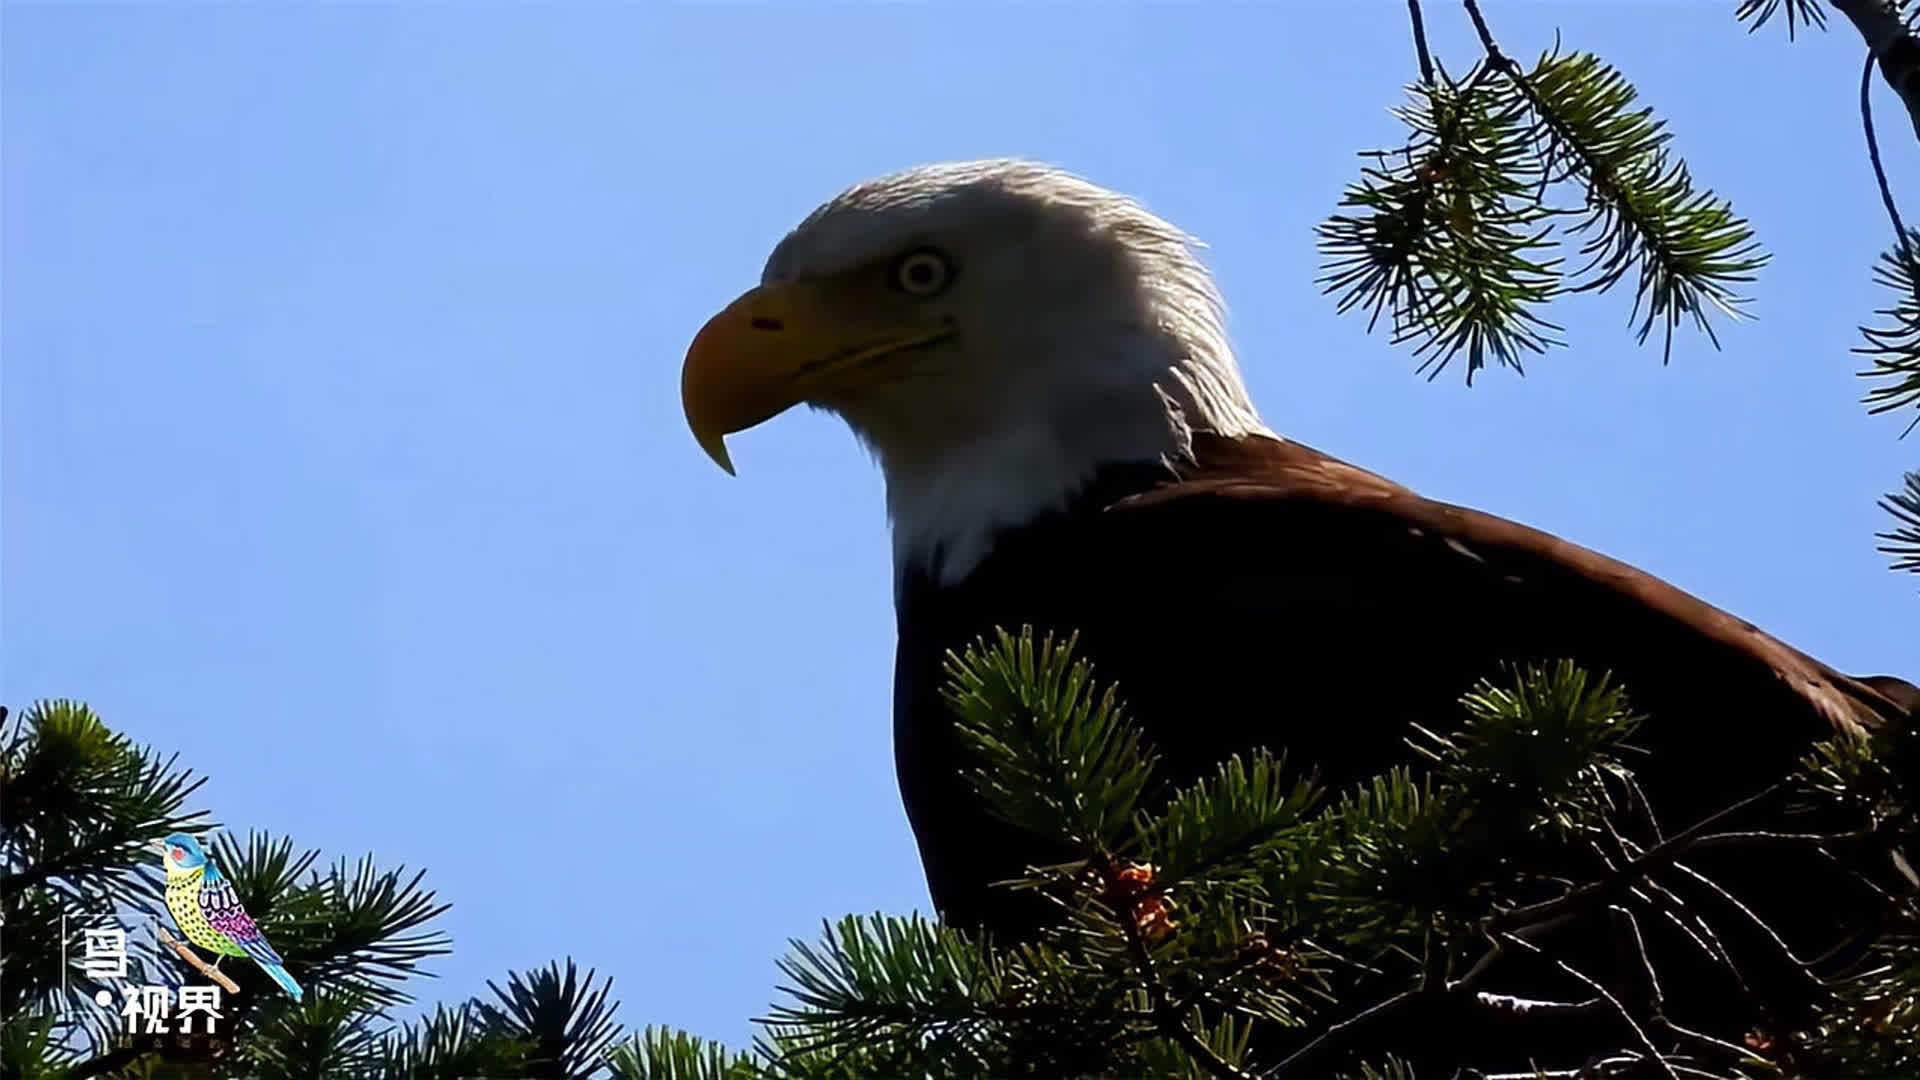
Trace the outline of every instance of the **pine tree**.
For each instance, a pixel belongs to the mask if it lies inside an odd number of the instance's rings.
[[[77,940],[81,926],[171,925],[161,905],[162,874],[148,843],[174,832],[205,833],[216,824],[189,803],[203,779],[113,731],[83,704],[47,700],[9,720],[0,708],[0,916],[6,931],[0,961],[0,1059],[9,1078],[166,1077],[214,1076],[267,1080],[302,1077],[450,1080],[459,1077],[585,1077],[602,1070],[606,1049],[620,1035],[611,1018],[610,983],[568,961],[528,973],[511,973],[489,1000],[472,1000],[405,1023],[391,1018],[414,1001],[406,986],[451,943],[432,923],[447,909],[417,871],[378,868],[370,857],[327,864],[289,839],[249,833],[244,843],[222,833],[210,852],[307,994],[297,1005],[244,961],[222,969],[242,990],[222,1000],[223,1026],[236,1033],[219,1057],[174,1061],[129,1042],[122,1014],[95,1001],[96,991],[115,988],[88,976]],[[136,932],[128,934],[129,978],[116,984],[176,986],[195,975]]]

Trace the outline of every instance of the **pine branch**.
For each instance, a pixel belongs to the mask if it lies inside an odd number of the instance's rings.
[[[1463,79],[1453,80],[1426,55],[1424,22],[1417,3],[1409,7],[1423,79],[1409,90],[1413,103],[1396,111],[1412,133],[1403,149],[1366,154],[1374,160],[1318,232],[1325,261],[1318,283],[1337,298],[1338,311],[1365,308],[1370,331],[1389,315],[1395,343],[1414,342],[1421,372],[1437,375],[1455,355],[1465,354],[1468,381],[1490,361],[1524,373],[1523,357],[1562,343],[1541,309],[1565,291],[1608,291],[1632,274],[1636,282],[1632,316],[1643,344],[1657,323],[1663,330],[1663,358],[1670,360],[1674,329],[1689,320],[1718,347],[1712,313],[1742,318],[1747,300],[1735,291],[1766,262],[1749,225],[1712,191],[1696,187],[1685,164],[1669,154],[1670,135],[1648,108],[1633,108],[1638,93],[1619,73],[1588,54],[1545,55],[1530,73],[1501,51],[1474,0],[1465,1],[1487,58]],[[1572,218],[1565,235],[1579,238],[1585,265],[1569,276],[1553,252],[1558,218]],[[1578,210],[1548,204],[1548,196],[1571,182],[1583,190]]]
[[[1444,737],[1416,725],[1415,749],[1438,767],[1442,782],[1472,792],[1479,801],[1505,816],[1510,808],[1526,807],[1536,822],[1568,835],[1581,826],[1592,808],[1605,803],[1604,778],[1619,771],[1616,760],[1621,748],[1645,720],[1633,711],[1624,692],[1604,678],[1593,679],[1570,661],[1561,660],[1550,667],[1511,669],[1505,686],[1484,680],[1461,699],[1467,716],[1457,733]]]
[[[1424,19],[1419,0],[1408,0],[1409,15],[1418,63],[1423,83],[1430,86],[1435,83],[1435,66],[1431,56],[1426,36]]]
[[[1749,32],[1757,31],[1778,14],[1783,12],[1790,40],[1794,40],[1799,24],[1824,30],[1826,23],[1825,12],[1819,0],[1743,0],[1735,15],[1738,19],[1749,24]]]
[[[613,1048],[608,1058],[608,1067],[613,1080],[756,1080],[764,1074],[750,1056],[731,1051],[723,1045],[672,1029],[650,1026]]]
[[[15,721],[0,751],[0,848],[6,863],[0,877],[0,897],[58,882],[73,896],[136,906],[159,896],[153,880],[125,873],[125,868],[142,863],[148,841],[173,831],[205,827],[204,813],[182,811],[186,801],[205,781],[175,767],[176,758],[162,760],[109,729],[83,704],[64,700],[37,702]]]
[[[250,1067],[245,1071],[250,1080],[311,1080],[318,1077],[374,1075],[382,1059],[382,1047],[376,1029],[378,1018],[367,996],[350,987],[313,986],[301,1003],[267,1014],[264,1023],[255,1025],[248,1038],[236,1040],[235,1048]]]
[[[432,1016],[391,1029],[382,1037],[375,1075],[385,1080],[468,1080],[474,1078],[517,1078],[527,1075],[530,1043],[491,1024],[476,1002],[453,1008],[439,1006]]]
[[[1835,1000],[1812,1027],[1792,1040],[1794,1056],[1807,1062],[1827,1065],[1826,1074],[1839,1074],[1841,1068],[1856,1076],[1908,1076],[1920,1074],[1920,921],[1909,904],[1899,928],[1875,944],[1864,974],[1841,984]]]
[[[766,1022],[794,1030],[794,1046],[814,1051],[845,1044],[881,1040],[937,1044],[965,1057],[973,1054],[983,1027],[997,1020],[1011,1019],[1020,1010],[1010,959],[956,931],[919,919],[890,919],[877,916],[844,918],[837,926],[826,926],[821,946],[795,941],[792,955],[779,961],[779,969],[792,982],[782,989],[796,1004],[776,1007]]]
[[[1096,693],[1089,664],[1073,659],[1074,639],[1057,644],[1051,635],[1036,643],[1029,628],[1017,637],[1003,629],[991,643],[984,640],[961,656],[949,656],[943,697],[959,717],[959,729],[983,762],[970,775],[995,814],[1019,828],[1056,839],[1062,846],[1083,856],[1115,851],[1130,829],[1134,813],[1151,777],[1153,758],[1130,723],[1112,686]]]
[[[498,1003],[478,1005],[493,1032],[508,1036],[528,1048],[519,1075],[550,1080],[586,1080],[602,1068],[609,1049],[621,1033],[612,1015],[620,1003],[607,1001],[612,987],[611,979],[595,987],[595,974],[590,968],[582,977],[570,957],[562,970],[558,961],[529,975],[512,972],[504,989],[488,981]]]
[[[1920,409],[1920,228],[1907,231],[1905,241],[1882,254],[1874,273],[1875,282],[1894,293],[1891,305],[1876,312],[1892,322],[1889,326],[1861,328],[1867,343],[1852,350],[1869,358],[1873,366],[1857,373],[1861,378],[1889,380],[1868,390],[1864,400],[1870,413],[1877,414],[1909,407]],[[1910,432],[1920,419],[1918,415],[1906,430]]]
[[[1896,571],[1920,573],[1920,470],[1904,474],[1905,491],[1887,495],[1879,505],[1896,519],[1897,525],[1890,531],[1876,534],[1878,538],[1885,541],[1877,550],[1892,557],[1891,568]]]
[[[1748,281],[1767,258],[1753,241],[1751,227],[1709,190],[1695,190],[1684,162],[1669,160],[1666,146],[1671,137],[1649,109],[1628,112],[1638,92],[1616,71],[1589,54],[1545,55],[1530,75],[1500,49],[1475,0],[1463,0],[1491,65],[1511,80],[1533,108],[1548,143],[1547,174],[1552,179],[1578,178],[1588,191],[1589,214],[1569,231],[1591,234],[1581,253],[1593,258],[1579,273],[1595,275],[1573,289],[1606,291],[1637,266],[1639,273],[1633,315],[1646,314],[1636,335],[1643,343],[1657,320],[1664,325],[1664,359],[1671,359],[1672,332],[1685,315],[1718,347],[1708,315],[1709,307],[1738,318],[1745,302],[1731,287]]]
[[[1383,314],[1391,318],[1394,343],[1414,341],[1421,371],[1437,376],[1457,354],[1466,353],[1468,381],[1491,360],[1523,372],[1522,356],[1558,344],[1556,327],[1536,313],[1562,287],[1557,259],[1539,257],[1549,245],[1546,221],[1552,214],[1537,198],[1540,165],[1533,150],[1525,106],[1480,67],[1461,80],[1446,77],[1409,88],[1414,101],[1394,111],[1413,134],[1403,150],[1370,152],[1375,163],[1344,194],[1340,205],[1359,212],[1334,215],[1317,229],[1325,262],[1317,283],[1337,297],[1337,310],[1366,309],[1371,331]]]
[[[1165,809],[1155,816],[1141,815],[1138,846],[1144,859],[1155,865],[1161,883],[1172,885],[1196,878],[1254,873],[1276,844],[1284,843],[1323,795],[1310,779],[1286,777],[1283,761],[1261,750],[1244,760],[1237,755],[1221,765],[1215,776],[1180,791]]]
[[[4,1061],[8,1080],[61,1080],[74,1075],[74,1056],[61,1045],[56,1017],[50,1014],[36,1016],[23,1012],[8,1012],[0,1021],[0,1061]]]
[[[1488,933],[1501,934],[1555,921],[1571,913],[1600,904],[1632,888],[1652,870],[1686,854],[1691,844],[1721,822],[1779,793],[1784,786],[1784,782],[1767,787],[1719,810],[1635,856],[1603,879],[1591,882],[1554,899],[1525,907],[1504,911],[1489,919],[1483,926]]]
[[[111,919],[124,910],[152,910],[161,896],[156,876],[139,872],[153,836],[200,824],[205,815],[183,808],[201,780],[106,727],[86,705],[68,701],[41,701],[15,716],[0,708],[0,856],[0,918],[5,924],[5,951],[0,956],[0,1016],[25,1010],[64,1014],[59,1033],[63,1041],[103,1047],[119,1017],[96,1009],[77,954],[63,954],[63,933],[69,925]],[[130,958],[137,971],[142,959]]]
[[[1188,1019],[1173,1002],[1157,972],[1145,930],[1131,912],[1122,912],[1118,921],[1125,935],[1138,978],[1146,989],[1149,1005],[1157,1030],[1183,1051],[1208,1075],[1220,1080],[1254,1080],[1252,1075],[1218,1053],[1199,1038],[1188,1024]]]
[[[290,839],[274,842],[250,834],[248,851],[241,859],[242,872],[233,876],[250,911],[254,902],[247,894],[254,891],[280,927],[289,969],[326,983],[352,986],[384,1009],[412,1000],[399,986],[419,972],[424,961],[452,951],[446,932],[427,927],[450,907],[423,886],[424,869],[408,874],[404,866],[382,871],[368,854],[352,866],[340,859],[324,878],[307,870],[319,853],[310,851],[294,858]],[[298,887],[287,884],[304,871],[310,878]]]
[[[939,1079],[977,1075],[1251,1077],[1350,1075],[1360,1060],[1462,1008],[1505,1024],[1604,1022],[1584,1072],[1544,1061],[1540,1075],[1720,1077],[1755,1053],[1720,1030],[1692,1031],[1665,1014],[1692,1010],[1693,974],[1671,994],[1642,922],[1667,921],[1718,966],[1758,962],[1768,943],[1795,965],[1801,963],[1747,902],[1682,860],[1691,854],[1866,839],[1873,829],[1911,837],[1902,765],[1863,740],[1834,740],[1807,761],[1801,788],[1871,823],[1852,833],[1723,828],[1729,818],[1780,792],[1786,780],[1665,838],[1644,805],[1615,795],[1637,789],[1617,756],[1639,721],[1621,691],[1564,663],[1512,671],[1464,696],[1465,719],[1445,736],[1419,731],[1427,775],[1396,768],[1311,816],[1312,790],[1263,754],[1231,761],[1155,810],[1137,807],[1123,857],[1096,853],[1054,882],[1075,890],[1038,944],[1002,949],[921,919],[847,919],[781,963],[791,1003],[775,1009],[755,1061],[680,1035],[635,1040],[613,1057],[618,1076],[848,1080],[878,1075]],[[972,718],[997,769],[1034,777],[1096,775],[1119,726],[1089,738],[1093,681],[1062,648],[1035,644],[1029,633],[953,665],[955,701],[974,695],[1009,714],[995,718],[976,700]],[[1793,1038],[1810,1047],[1831,1032],[1854,1033],[1864,1015],[1905,1032],[1909,1012],[1883,1007],[1920,974],[1888,956],[1886,979],[1856,994],[1855,1012]],[[1546,977],[1580,984],[1582,1001],[1544,998],[1525,970],[1537,957]],[[1651,841],[1625,836],[1612,817],[1623,810],[1649,829]],[[1712,911],[1692,912],[1675,888],[1711,897]],[[1409,1076],[1406,1064],[1389,1057],[1367,1076]],[[1330,1008],[1273,1002],[1309,989]]]

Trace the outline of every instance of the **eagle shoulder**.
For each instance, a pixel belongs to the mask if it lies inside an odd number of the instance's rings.
[[[1841,673],[1753,625],[1645,571],[1542,530],[1484,512],[1426,498],[1400,484],[1298,442],[1257,436],[1230,438],[1198,434],[1189,460],[1176,464],[1171,480],[1110,504],[1109,514],[1148,516],[1210,503],[1238,508],[1244,527],[1259,529],[1258,519],[1291,518],[1338,524],[1346,549],[1379,551],[1377,543],[1352,543],[1362,534],[1401,534],[1416,542],[1394,546],[1396,556],[1418,561],[1397,571],[1461,580],[1460,587],[1530,592],[1537,604],[1595,604],[1589,614],[1641,612],[1646,619],[1668,623],[1719,649],[1744,657],[1785,683],[1837,731],[1863,732],[1920,720],[1920,688],[1888,676],[1856,678]],[[1251,583],[1244,571],[1226,590],[1245,599]],[[1324,564],[1323,574],[1356,573],[1357,567]]]

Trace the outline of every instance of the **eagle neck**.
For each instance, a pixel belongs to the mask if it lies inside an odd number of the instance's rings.
[[[1011,537],[1033,530],[1057,526],[1098,514],[1113,503],[1176,479],[1175,463],[1186,460],[1186,451],[1175,454],[1113,461],[1089,469],[1048,499],[1030,504],[1025,514],[1012,514],[976,528],[945,535],[914,536],[902,530],[896,517],[894,540],[896,602],[909,590],[938,590],[963,586]]]

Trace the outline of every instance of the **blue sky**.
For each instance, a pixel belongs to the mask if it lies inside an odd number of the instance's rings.
[[[113,725],[210,775],[203,803],[230,826],[283,832],[330,854],[428,867],[458,948],[423,992],[451,1000],[567,953],[614,976],[628,1025],[662,1021],[740,1043],[770,999],[784,943],[847,911],[907,912],[927,902],[890,768],[890,576],[878,474],[835,421],[798,412],[732,441],[738,480],[712,467],[683,429],[676,386],[684,346],[706,317],[751,283],[784,230],[847,183],[917,162],[1005,154],[1047,158],[1128,193],[1208,241],[1253,394],[1274,428],[1436,495],[1545,527],[1651,570],[1848,670],[1920,675],[1914,588],[1872,551],[1879,498],[1920,453],[1858,407],[1854,328],[1879,302],[1868,267],[1889,239],[1854,118],[1860,46],[1845,23],[1789,47],[1782,27],[1749,37],[1724,3],[1490,4],[1509,51],[1528,58],[1562,38],[1612,59],[1671,122],[1696,175],[1752,218],[1775,259],[1752,290],[1759,321],[1723,329],[1724,352],[1685,336],[1670,367],[1629,335],[1624,295],[1559,304],[1572,347],[1475,382],[1416,377],[1412,360],[1317,293],[1313,230],[1359,167],[1354,152],[1398,139],[1389,109],[1414,71],[1402,5],[652,6],[603,4],[136,5],[8,3],[4,31],[4,478],[0,695],[83,697]],[[1920,157],[1884,91],[1886,159],[1897,185],[1920,194]],[[1473,55],[1455,8],[1429,4],[1434,47],[1458,69]]]

